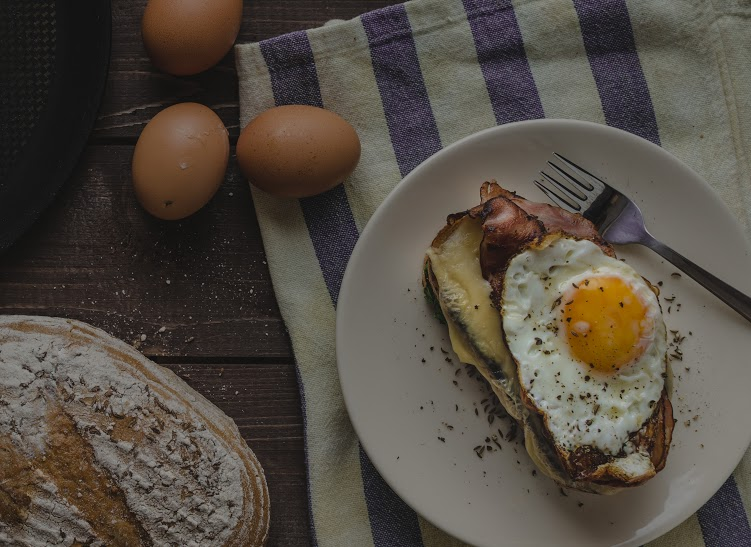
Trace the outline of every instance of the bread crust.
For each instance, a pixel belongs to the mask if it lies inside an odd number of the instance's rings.
[[[232,420],[168,369],[158,366],[128,345],[85,323],[66,319],[4,315],[0,321],[0,455],[0,539],[5,544],[44,545],[53,542],[101,545],[184,545],[263,546],[268,536],[269,495],[262,467]]]

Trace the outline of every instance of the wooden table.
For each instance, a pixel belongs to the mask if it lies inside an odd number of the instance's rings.
[[[160,222],[146,214],[135,201],[131,184],[130,163],[136,139],[147,122],[164,107],[183,101],[201,102],[215,110],[225,123],[234,145],[239,134],[238,88],[232,52],[214,69],[193,77],[173,77],[156,71],[145,54],[140,37],[140,22],[146,0],[112,0],[113,38],[109,79],[96,126],[76,170],[51,207],[23,238],[0,258],[0,313],[57,316],[84,320],[134,345],[156,362],[168,366],[235,420],[239,429],[264,466],[272,500],[270,546],[309,545],[302,422],[292,349],[276,304],[248,185],[238,171],[233,150],[224,184],[208,206],[183,222]],[[252,42],[296,30],[318,26],[331,19],[347,19],[394,2],[385,0],[255,0],[246,2],[239,42]]]

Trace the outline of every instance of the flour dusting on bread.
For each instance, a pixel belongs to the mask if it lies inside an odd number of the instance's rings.
[[[263,545],[268,531],[268,495],[262,469],[230,419],[170,371],[153,364],[130,347],[82,323],[54,319],[9,317],[0,318],[0,543],[23,545],[165,545],[194,546],[217,545]]]

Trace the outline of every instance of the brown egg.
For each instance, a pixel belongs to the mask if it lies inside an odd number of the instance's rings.
[[[221,60],[232,47],[240,29],[243,5],[242,0],[149,0],[142,19],[142,36],[145,47],[154,65],[162,71],[179,76],[197,74],[213,66]]]
[[[162,110],[144,127],[135,147],[132,163],[132,176],[135,193],[138,200],[147,211],[156,217],[167,220],[181,219],[196,212],[210,200],[223,181],[229,156],[229,144],[228,133],[220,118],[208,107],[195,103],[181,103]]]
[[[254,119],[243,129],[237,145],[237,158],[241,171],[253,185],[276,196],[300,198],[319,194],[332,188],[346,179],[354,170],[359,160],[361,151],[359,138],[353,127],[337,114],[320,108],[301,105],[275,107],[262,113]]]

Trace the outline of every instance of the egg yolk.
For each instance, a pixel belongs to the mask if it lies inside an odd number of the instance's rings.
[[[639,357],[644,351],[644,339],[648,337],[650,328],[646,320],[647,310],[644,304],[632,291],[628,284],[618,277],[592,277],[570,287],[562,298],[562,322],[570,350],[575,358],[591,368],[606,373],[613,374]]]

